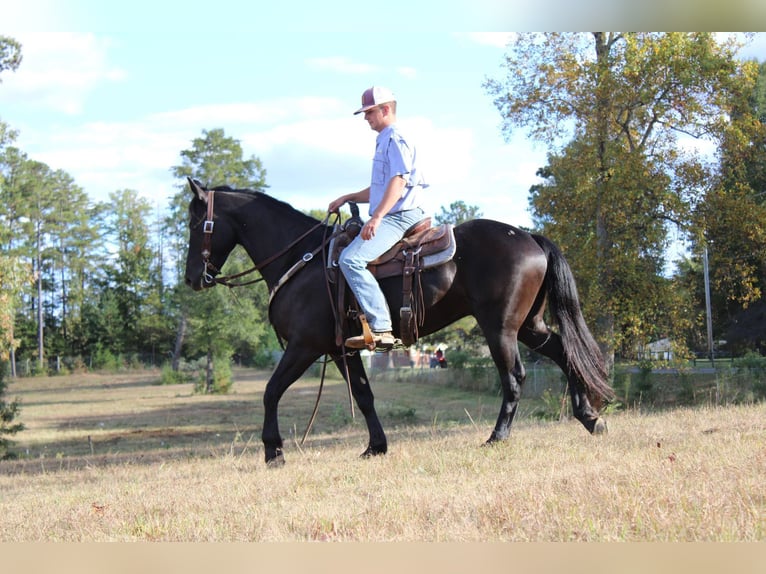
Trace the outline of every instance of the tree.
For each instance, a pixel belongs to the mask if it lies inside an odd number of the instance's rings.
[[[55,171],[57,193],[67,200],[60,202],[58,215],[59,225],[51,250],[51,255],[55,278],[51,285],[57,289],[51,296],[56,318],[51,323],[53,337],[51,350],[59,354],[81,356],[87,352],[87,334],[83,322],[83,311],[94,291],[103,269],[101,265],[105,258],[102,230],[98,225],[101,221],[99,215],[101,207],[92,204],[89,198],[67,173]]]
[[[0,369],[2,368],[2,360],[11,360],[11,376],[16,376],[15,367],[15,353],[18,343],[14,335],[15,322],[14,317],[17,305],[16,300],[24,282],[23,264],[18,256],[9,252],[10,238],[8,211],[0,207],[0,282],[3,286],[3,291],[0,295]],[[21,61],[21,46],[11,38],[0,35],[0,73],[6,70],[16,71]],[[16,133],[0,120],[0,197],[3,197],[6,184],[6,172],[4,159],[5,147],[15,139]],[[0,403],[0,420],[12,420],[11,411],[6,411],[5,403]],[[4,385],[2,381],[4,373],[0,370],[0,400],[2,400]],[[0,456],[2,453],[3,444],[0,439]]]
[[[0,35],[0,74],[6,70],[15,71],[22,61],[21,46],[16,40],[6,36]],[[17,135],[15,131],[10,129],[7,124],[0,120],[0,153],[5,146],[13,142]],[[2,78],[0,78],[0,83],[2,82]]]
[[[18,68],[22,60],[21,44],[14,39],[0,34],[0,73],[1,73],[7,70],[14,71]]]
[[[15,316],[18,305],[18,296],[24,286],[30,282],[30,276],[28,268],[15,256],[0,252],[0,283],[3,287],[0,297],[0,370],[4,361],[10,360],[10,373],[12,377],[16,377],[15,362],[15,351],[18,346],[19,342],[15,335]]]
[[[232,307],[231,294],[221,288],[209,290],[201,294],[192,292],[184,283],[184,266],[188,241],[188,204],[191,198],[186,178],[193,177],[212,185],[226,184],[232,187],[262,190],[266,188],[265,170],[257,157],[244,158],[240,142],[225,135],[222,129],[204,130],[202,136],[193,140],[191,149],[181,151],[182,164],[171,169],[174,176],[179,179],[179,191],[172,200],[168,228],[173,230],[172,250],[178,263],[176,270],[177,286],[172,298],[173,312],[178,324],[173,367],[177,370],[183,341],[188,338],[190,350],[203,353],[207,359],[205,388],[209,390],[213,387],[214,360],[228,361],[234,351],[247,352],[265,340],[268,295],[262,282],[237,294],[238,305],[235,311]],[[249,267],[249,259],[241,248],[237,248],[230,256],[222,272],[233,273]],[[237,322],[228,319],[236,312]]]
[[[24,424],[19,422],[13,422],[18,416],[20,412],[20,403],[16,400],[7,403],[4,397],[6,391],[5,370],[2,357],[0,360],[0,460],[14,457],[10,450],[10,440],[5,437],[5,435],[13,435],[24,429]]]
[[[37,357],[39,368],[43,368],[44,354],[44,283],[49,267],[48,252],[56,225],[56,210],[59,203],[54,196],[54,189],[52,172],[46,164],[28,159],[26,155],[15,148],[7,148],[4,155],[3,202],[7,222],[8,251],[31,263],[31,273],[35,280],[36,294],[29,299],[37,328]]]
[[[114,249],[114,257],[105,264],[106,286],[114,296],[118,314],[117,320],[121,328],[114,338],[110,340],[108,345],[111,350],[119,353],[139,349],[142,345],[144,334],[141,327],[150,288],[151,266],[155,258],[149,243],[150,232],[148,223],[151,215],[151,205],[145,198],[141,198],[135,190],[122,190],[109,193],[109,203],[102,208],[106,216],[104,223],[104,241]]]
[[[14,354],[17,343],[14,337],[14,313],[17,293],[23,283],[22,274],[17,272],[22,265],[18,258],[2,252],[4,241],[0,241],[0,282],[3,286],[3,291],[0,295],[0,459],[8,457],[9,441],[2,435],[13,434],[23,429],[23,423],[12,423],[19,413],[19,406],[17,402],[6,403],[3,399],[5,392],[3,361],[11,358],[11,372],[15,377],[15,367]],[[21,62],[21,45],[12,38],[0,35],[0,72],[17,69]],[[12,132],[4,122],[0,121],[0,151],[15,138],[15,132]],[[3,169],[0,170],[0,193],[4,187]],[[0,224],[4,223],[2,215],[0,215]],[[0,159],[0,168],[3,163]]]
[[[657,333],[655,318],[660,316],[665,296],[673,293],[659,276],[671,228],[689,231],[691,215],[711,177],[697,153],[679,147],[679,137],[720,138],[727,125],[727,117],[742,86],[752,81],[752,66],[735,59],[738,46],[733,40],[720,45],[710,33],[629,33],[597,32],[590,34],[520,34],[506,57],[507,76],[502,80],[488,80],[484,85],[504,118],[503,130],[509,137],[514,128],[527,128],[532,137],[552,145],[548,166],[539,173],[546,179],[532,190],[531,205],[542,232],[559,242],[572,263],[584,292],[584,310],[610,360],[616,348],[627,348],[629,339],[642,339]]]
[[[442,206],[439,214],[435,216],[437,224],[450,223],[456,226],[470,220],[482,217],[482,213],[478,206],[468,206],[462,201],[457,201],[450,204],[448,209]]]
[[[766,330],[763,326],[763,295],[766,282],[766,62],[757,66],[758,75],[754,84],[744,84],[730,115],[730,121],[724,133],[719,153],[718,173],[713,179],[702,201],[695,211],[696,234],[693,249],[699,257],[705,249],[709,252],[714,336],[726,338],[738,351],[766,348]],[[702,284],[702,275],[697,279]]]

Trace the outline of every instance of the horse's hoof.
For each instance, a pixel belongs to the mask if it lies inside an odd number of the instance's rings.
[[[387,447],[383,446],[384,447],[374,447],[370,444],[365,451],[360,455],[360,458],[369,458],[382,455],[385,455],[387,451]]]
[[[285,465],[285,461],[282,449],[276,449],[276,452],[270,457],[267,453],[266,460],[267,467],[271,468],[275,468],[280,467]]]
[[[607,435],[608,431],[606,420],[602,419],[603,418],[599,418],[595,421],[593,429],[591,432],[594,435]]]
[[[483,447],[490,446],[496,446],[497,444],[507,440],[509,434],[503,434],[496,432],[498,431],[493,431],[489,438],[482,445]]]

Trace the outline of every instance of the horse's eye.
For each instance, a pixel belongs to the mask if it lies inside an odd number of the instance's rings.
[[[205,218],[205,217],[201,216],[195,217],[192,213],[192,217],[190,220],[190,224],[192,229],[194,229],[198,227],[204,222]]]

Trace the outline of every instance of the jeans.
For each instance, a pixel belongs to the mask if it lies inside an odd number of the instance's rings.
[[[367,320],[372,331],[380,332],[393,330],[389,308],[376,279],[367,268],[367,264],[387,251],[403,237],[405,231],[426,217],[424,212],[420,207],[387,215],[383,217],[374,237],[364,241],[359,234],[342,252],[339,259],[339,265]]]

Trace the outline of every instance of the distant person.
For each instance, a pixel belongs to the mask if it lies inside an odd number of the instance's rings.
[[[337,212],[345,202],[369,203],[369,219],[362,228],[359,234],[342,252],[339,259],[339,265],[367,320],[376,346],[381,348],[392,347],[395,342],[389,308],[377,280],[367,268],[368,263],[384,253],[402,238],[407,230],[425,217],[421,193],[428,185],[418,165],[416,149],[413,141],[402,133],[396,124],[397,103],[394,94],[387,88],[375,86],[363,91],[361,106],[354,114],[363,114],[371,129],[378,132],[370,185],[360,191],[343,195],[329,204],[328,212]],[[345,340],[346,347],[360,349],[365,347],[364,334]]]

